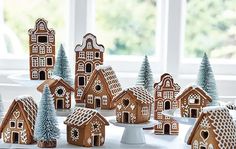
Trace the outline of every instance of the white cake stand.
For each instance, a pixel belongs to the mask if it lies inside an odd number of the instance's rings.
[[[120,127],[124,127],[125,128],[122,136],[121,143],[126,144],[134,145],[141,144],[146,144],[145,138],[144,134],[143,129],[144,128],[152,127],[158,123],[159,122],[152,120],[147,121],[149,122],[138,124],[131,124],[119,123],[115,120],[117,119],[113,119],[109,120],[109,122],[116,126]]]

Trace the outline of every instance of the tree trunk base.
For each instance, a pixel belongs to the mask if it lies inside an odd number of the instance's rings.
[[[57,144],[56,138],[55,140],[47,141],[45,141],[41,140],[37,142],[37,146],[41,148],[55,148]]]

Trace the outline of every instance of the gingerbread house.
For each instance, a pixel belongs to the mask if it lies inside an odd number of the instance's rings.
[[[105,140],[105,126],[109,124],[107,120],[100,114],[96,111],[92,109],[84,108],[75,108],[72,114],[70,114],[64,122],[67,126],[67,142],[70,144],[81,146],[89,147],[96,146],[101,146],[104,144]]]
[[[154,133],[157,134],[169,134],[174,135],[178,134],[179,130],[179,126],[177,122],[173,119],[167,116],[165,116],[161,113],[165,110],[175,109],[178,108],[178,102],[175,98],[175,96],[179,93],[180,89],[180,86],[176,83],[175,83],[173,78],[170,74],[166,73],[161,76],[160,82],[154,84],[154,119],[157,120],[158,120],[159,124],[154,126]]]
[[[2,137],[4,142],[8,143],[25,144],[30,144],[35,143],[34,139],[33,138],[34,133],[35,121],[37,113],[37,106],[32,97],[30,96],[21,96],[16,98],[15,98],[11,105],[10,106],[1,124],[0,129],[0,137]]]
[[[76,103],[84,103],[84,101],[81,97],[83,93],[85,87],[92,73],[95,68],[96,67],[103,64],[103,60],[104,46],[99,44],[97,44],[97,41],[96,36],[90,33],[88,33],[83,37],[83,41],[82,44],[78,44],[75,48],[76,57],[75,66],[75,97]]]
[[[117,122],[122,123],[142,123],[146,122],[150,119],[151,111],[151,105],[154,101],[153,98],[147,90],[142,87],[132,87],[123,91],[115,97],[114,96],[114,100],[116,104],[116,118]]]
[[[236,147],[236,126],[234,121],[230,114],[228,109],[223,107],[206,107],[201,114],[197,120],[187,141],[187,144],[191,145],[191,149],[235,149]]]
[[[176,97],[176,99],[179,103],[180,112],[182,117],[188,117],[195,118],[199,117],[200,114],[202,110],[202,108],[207,106],[212,100],[210,96],[200,87],[195,85],[192,85],[187,88]]]
[[[47,21],[44,19],[40,18],[36,20],[35,28],[31,29],[28,30],[29,38],[29,63],[30,79],[33,80],[44,80],[49,78],[52,74],[53,69],[55,62],[55,31],[52,29],[48,29],[47,25]]]
[[[94,108],[107,109],[111,109],[115,108],[114,102],[113,99],[118,93],[122,91],[121,85],[120,84],[118,80],[116,75],[111,66],[105,66],[99,65],[101,66],[97,66],[93,72],[83,92],[82,99],[86,100],[85,101],[85,105],[87,108],[91,108],[96,109]]]
[[[63,80],[63,78],[56,76],[52,76],[52,77],[46,80],[41,84],[37,87],[37,90],[41,92],[42,94],[44,87],[45,86],[43,85],[48,84],[49,87],[51,92],[54,99],[55,110],[56,109],[70,109],[71,107],[71,94],[74,90],[70,85]]]

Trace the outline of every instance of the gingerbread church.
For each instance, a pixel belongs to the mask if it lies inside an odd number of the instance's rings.
[[[87,108],[91,108],[96,109],[94,108],[107,109],[111,109],[115,108],[115,105],[113,99],[116,95],[122,91],[121,85],[120,84],[114,71],[111,66],[104,66],[100,65],[95,68],[83,92],[82,99],[86,100],[85,101],[85,105]]]
[[[67,142],[70,144],[81,146],[89,147],[96,146],[101,146],[104,144],[105,140],[105,126],[109,124],[107,120],[100,114],[95,110],[86,108],[75,108],[72,114],[70,114],[64,122],[67,126]]]
[[[29,63],[30,79],[33,80],[44,80],[50,78],[52,74],[53,69],[55,62],[55,32],[53,29],[49,29],[47,26],[47,22],[44,18],[40,18],[36,20],[35,28],[31,29],[28,30],[29,38]]]
[[[180,112],[182,117],[188,117],[195,118],[199,117],[200,114],[202,110],[202,108],[207,106],[212,100],[210,96],[200,87],[195,85],[193,85],[188,87],[183,91],[184,92],[179,93],[176,99],[179,103]]]
[[[135,123],[135,124],[147,122],[150,118],[151,114],[151,105],[154,101],[153,98],[147,90],[142,87],[132,87],[125,90],[124,90],[114,98],[114,100],[116,103],[116,121],[120,123]]]
[[[85,87],[86,86],[93,71],[96,67],[103,64],[103,60],[104,46],[97,43],[96,35],[95,37],[92,33],[88,33],[83,37],[83,41],[82,44],[80,44],[76,45],[75,50],[76,55],[75,68],[75,99],[76,103],[84,103],[84,100],[81,98]]]
[[[201,114],[197,120],[187,141],[187,144],[191,145],[191,149],[235,149],[236,147],[236,126],[234,121],[230,114],[228,109],[224,107],[207,107],[205,108],[204,108]]]
[[[33,136],[34,134],[35,121],[37,113],[37,106],[32,97],[30,96],[21,96],[16,98],[15,98],[9,108],[1,124],[0,129],[0,137],[2,137],[4,142],[7,143],[26,144],[30,144],[35,143]]]
[[[52,77],[46,80],[41,84],[37,87],[37,90],[42,93],[44,88],[45,84],[48,84],[49,87],[54,99],[54,103],[55,109],[70,109],[71,107],[71,95],[74,90],[69,84],[65,82],[63,78],[56,76],[52,76]]]
[[[179,126],[177,122],[173,119],[169,117],[163,115],[162,112],[165,110],[175,109],[178,108],[178,102],[175,98],[175,96],[179,93],[180,89],[180,86],[176,83],[175,83],[173,78],[170,74],[166,73],[161,76],[160,82],[154,84],[154,96],[155,100],[154,109],[154,119],[159,121],[160,123],[154,127],[154,130],[155,134],[169,134],[174,135],[178,134],[179,130]]]

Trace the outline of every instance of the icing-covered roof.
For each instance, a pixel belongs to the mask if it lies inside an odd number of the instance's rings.
[[[218,143],[218,145],[217,143],[218,148],[223,149],[235,148],[236,146],[236,126],[234,121],[230,114],[228,109],[224,107],[205,107],[207,108],[203,108],[203,111],[198,119],[195,124],[192,131],[190,136],[187,142],[190,145],[198,127],[203,120],[209,119],[210,121],[207,122],[213,121],[210,123],[210,127],[207,129],[212,129],[216,136],[215,138]]]
[[[36,104],[31,96],[25,95],[24,96],[20,96],[16,97],[9,108],[9,109],[2,122],[1,128],[0,129],[0,133],[3,129],[3,128],[8,121],[8,119],[10,116],[10,115],[14,109],[13,109],[17,103],[19,106],[21,108],[17,110],[23,109],[24,114],[23,115],[25,116],[25,120],[26,120],[29,127],[29,129],[32,136],[34,133],[35,122],[37,114],[38,109]]]
[[[102,119],[105,125],[109,125],[109,124],[106,119],[95,110],[86,108],[75,108],[73,112],[73,113],[70,114],[64,122],[64,124],[71,125],[82,126],[87,124],[93,117],[97,115],[99,117]]]

